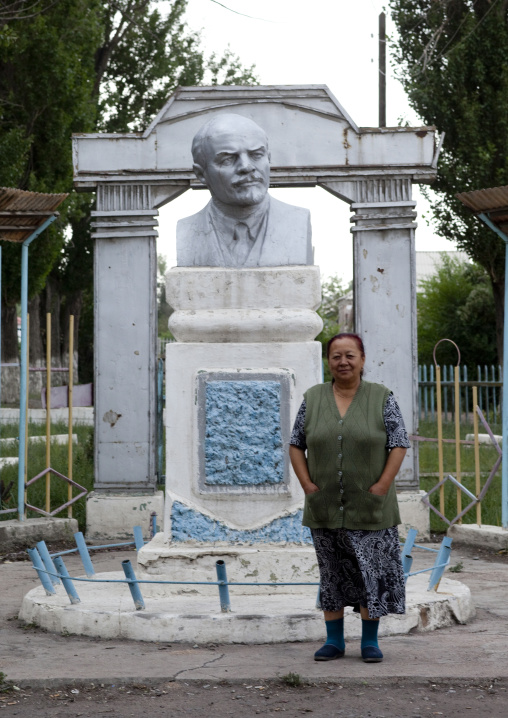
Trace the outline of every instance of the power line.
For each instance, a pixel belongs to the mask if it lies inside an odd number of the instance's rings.
[[[264,22],[274,23],[278,24],[278,22],[276,21],[266,19],[248,15],[235,10],[225,5],[217,0],[210,0],[210,1],[235,14],[251,19],[258,20]]]

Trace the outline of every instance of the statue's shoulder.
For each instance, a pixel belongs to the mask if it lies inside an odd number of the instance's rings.
[[[283,202],[270,195],[270,212],[273,214],[279,215],[286,217],[291,217],[298,221],[307,221],[310,217],[310,212],[308,209]]]
[[[197,227],[204,227],[208,222],[208,204],[198,212],[190,216],[179,219],[177,223],[177,233],[184,232]]]

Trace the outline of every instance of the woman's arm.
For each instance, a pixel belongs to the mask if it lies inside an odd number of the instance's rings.
[[[381,475],[377,482],[368,489],[370,493],[381,496],[387,493],[399,470],[406,453],[406,448],[398,447],[394,447],[390,452]]]
[[[306,458],[305,451],[294,445],[289,445],[289,454],[292,466],[303,490],[305,494],[310,494],[319,491],[319,487],[312,482],[309,472]]]

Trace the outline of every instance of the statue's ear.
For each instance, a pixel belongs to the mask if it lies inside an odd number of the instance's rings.
[[[206,185],[207,184],[203,168],[198,164],[194,162],[193,166],[193,170],[196,176],[202,183]]]

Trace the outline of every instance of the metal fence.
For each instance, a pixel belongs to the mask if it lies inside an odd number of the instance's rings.
[[[476,377],[468,376],[468,366],[459,366],[460,408],[461,421],[471,422],[474,409],[472,398],[472,386],[478,386],[478,404],[488,422],[500,423],[502,419],[502,373],[501,366],[487,365],[476,367]],[[418,370],[419,404],[419,415],[422,420],[436,420],[437,399],[436,394],[436,369],[433,365],[419,365]],[[453,421],[455,408],[454,377],[454,366],[442,365],[441,370],[442,400],[443,421]]]

